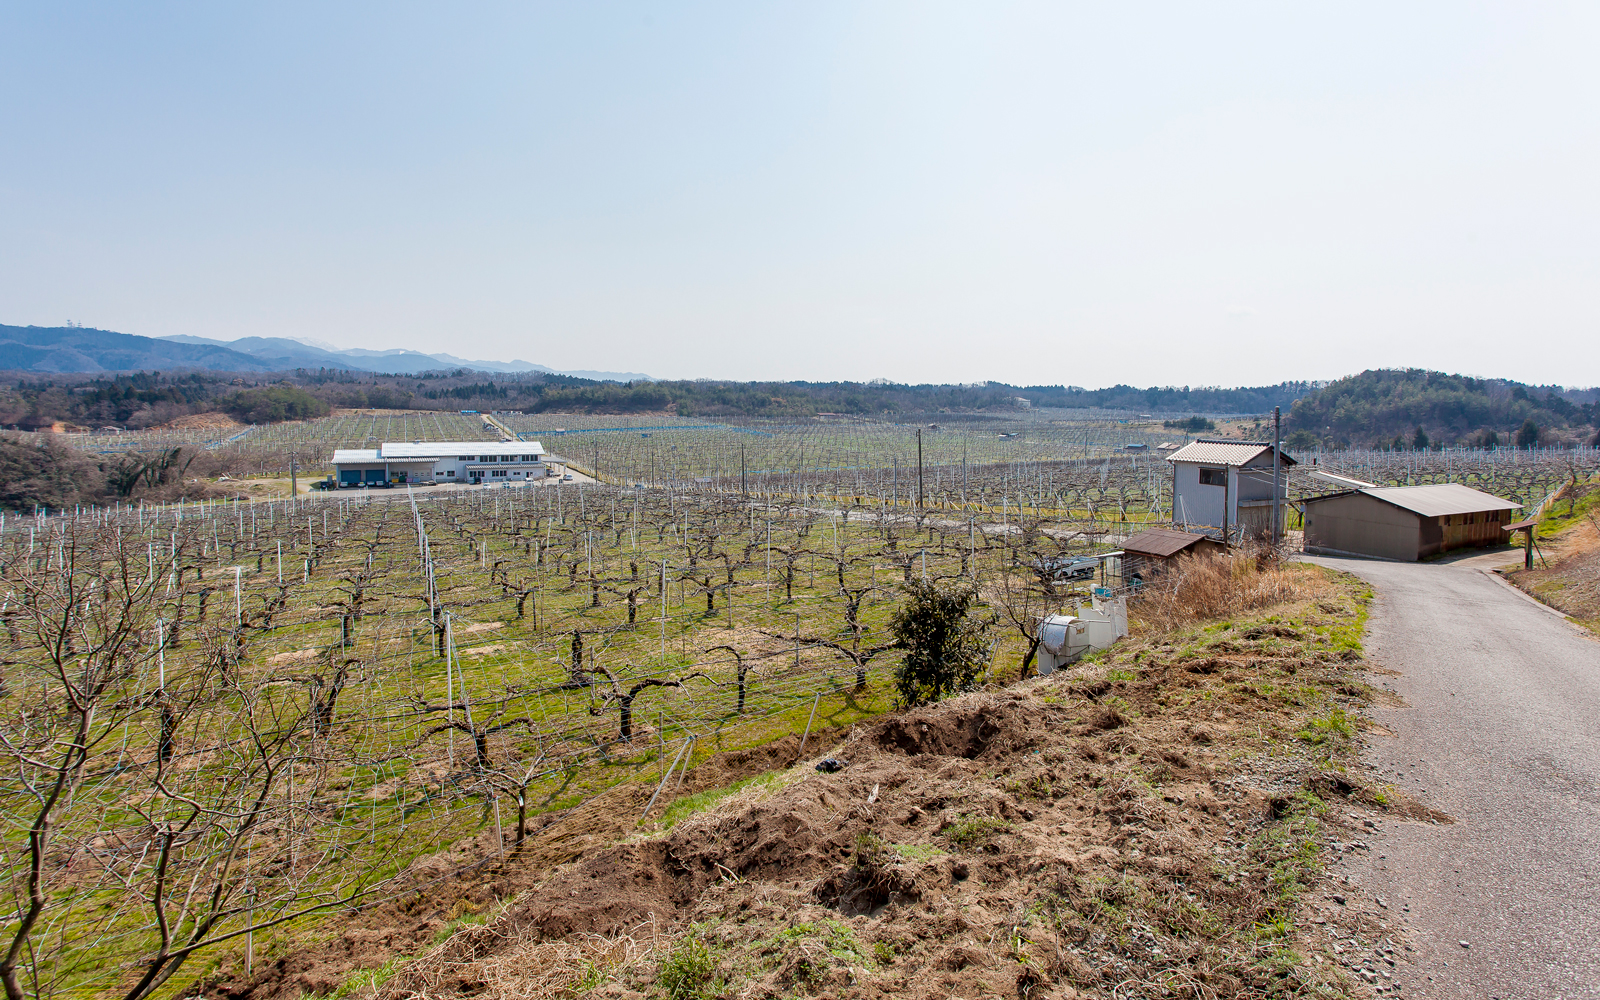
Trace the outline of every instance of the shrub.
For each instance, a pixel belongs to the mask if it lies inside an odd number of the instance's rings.
[[[1527,418],[1516,433],[1516,447],[1525,448],[1537,445],[1539,441],[1540,429],[1532,418]]]
[[[895,672],[896,686],[901,704],[907,707],[937,700],[949,694],[972,687],[987,660],[989,650],[986,635],[991,619],[976,619],[970,614],[977,599],[976,590],[970,587],[942,587],[921,580],[904,586],[907,597],[891,618],[888,628],[907,653]]]

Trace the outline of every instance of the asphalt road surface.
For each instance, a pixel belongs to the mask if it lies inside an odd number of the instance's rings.
[[[1409,564],[1317,557],[1308,560],[1349,571],[1373,583],[1376,594],[1366,642],[1369,660],[1398,674],[1375,673],[1371,681],[1398,694],[1404,704],[1374,707],[1374,720],[1393,735],[1374,735],[1368,759],[1389,783],[1455,819],[1454,823],[1387,822],[1371,840],[1372,852],[1341,868],[1370,898],[1384,898],[1415,949],[1395,971],[1402,996],[1465,998],[1600,998],[1600,641],[1484,572],[1484,567],[1516,558],[1516,554],[1441,564]]]

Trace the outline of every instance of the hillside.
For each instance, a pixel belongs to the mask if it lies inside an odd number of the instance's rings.
[[[691,770],[680,795],[641,831],[637,824],[653,785],[633,782],[557,818],[497,859],[489,832],[418,862],[410,871],[417,889],[353,916],[334,934],[287,949],[249,978],[232,962],[213,973],[206,995],[263,1000],[309,994],[373,998],[498,996],[708,999],[723,996],[1342,996],[1363,995],[1355,976],[1375,976],[1367,953],[1386,934],[1378,910],[1337,896],[1322,869],[1337,850],[1365,851],[1359,832],[1379,801],[1401,816],[1436,817],[1412,803],[1368,792],[1354,762],[1365,687],[1358,683],[1361,589],[1299,569],[1277,582],[1291,599],[1228,623],[1129,640],[1112,657],[1043,679],[983,691],[827,733],[801,755],[792,736],[765,747],[717,754]],[[1133,982],[1166,986],[1166,992],[1125,993]],[[837,773],[818,773],[825,757],[845,764]]]
[[[448,354],[429,354],[405,349],[377,350],[324,348],[288,338],[249,337],[228,341],[185,335],[155,338],[73,326],[62,327],[0,326],[0,370],[63,373],[127,372],[157,370],[256,372],[309,369],[413,375],[462,367],[483,372],[564,374],[587,379],[620,381],[649,380],[649,376],[633,372],[575,371],[563,373],[526,361],[501,362],[464,359]]]
[[[251,355],[216,344],[187,344],[82,327],[28,327],[0,325],[0,369],[49,373],[89,373],[144,370],[203,370],[255,372],[272,371],[278,367]]]
[[[1565,390],[1558,386],[1531,386],[1506,380],[1474,378],[1418,369],[1394,370],[1379,369],[1340,379],[1296,401],[1286,415],[1285,430],[1290,447],[1367,447],[1390,448],[1450,445],[1552,445],[1591,441],[1600,418],[1594,390]]]

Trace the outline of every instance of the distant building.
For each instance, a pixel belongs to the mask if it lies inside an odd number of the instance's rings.
[[[1305,551],[1326,554],[1355,555],[1401,561],[1414,561],[1454,549],[1500,544],[1506,541],[1505,529],[1521,504],[1455,483],[1402,487],[1368,487],[1305,500]]]
[[[1242,526],[1246,535],[1269,536],[1272,526],[1274,449],[1271,443],[1208,440],[1197,440],[1166,456],[1173,468],[1172,503],[1174,524],[1217,528]],[[1280,532],[1287,493],[1288,469],[1298,463],[1279,451],[1278,489]]]
[[[1010,402],[1015,406],[1019,408],[1031,408],[1032,404],[1031,400],[1025,397],[1010,397]]]
[[[544,478],[546,467],[542,443],[535,441],[490,442],[486,441],[457,441],[453,442],[389,442],[376,449],[338,449],[332,457],[340,487],[378,484],[411,484],[435,482],[510,482]]]

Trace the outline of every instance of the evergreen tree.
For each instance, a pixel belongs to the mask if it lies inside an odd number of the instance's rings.
[[[889,624],[890,631],[907,652],[895,675],[900,704],[907,707],[938,700],[944,696],[972,687],[988,658],[989,646],[985,635],[993,619],[973,617],[972,612],[978,598],[974,587],[940,587],[932,583],[918,581],[904,586],[907,598],[895,612]]]

